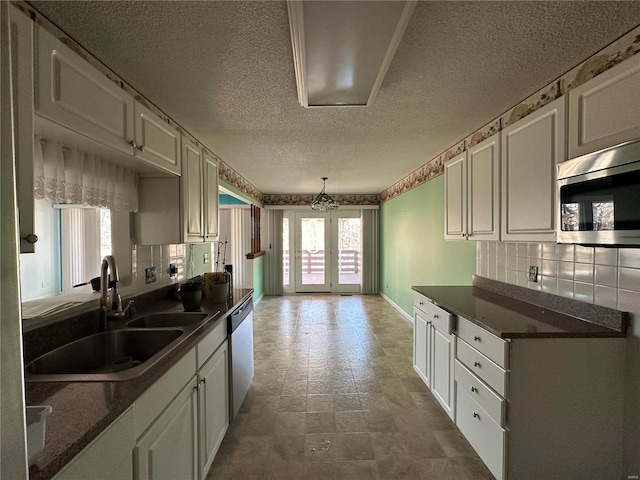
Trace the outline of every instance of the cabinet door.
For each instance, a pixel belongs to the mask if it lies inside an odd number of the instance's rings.
[[[33,176],[33,152],[34,136],[33,113],[33,40],[34,22],[15,6],[11,6],[10,10],[11,38],[11,51],[13,100],[13,110],[15,129],[16,176],[20,238],[20,253],[35,253],[35,234],[34,211]]]
[[[38,28],[36,40],[37,68],[36,113],[122,152],[133,154],[132,142],[134,138],[133,115],[133,98],[112,81],[93,67],[51,34],[42,28]]]
[[[180,135],[177,130],[139,102],[135,101],[135,131],[136,157],[141,159],[170,173],[180,174],[181,170],[181,146]]]
[[[196,377],[184,388],[162,414],[139,440],[134,450],[134,458],[137,480],[161,480],[194,479],[198,478],[197,425],[197,408]]]
[[[445,181],[445,239],[452,240],[465,240],[468,232],[466,227],[467,209],[467,153],[465,152],[447,162],[444,167]]]
[[[430,339],[430,326],[431,322],[427,320],[426,314],[417,309],[414,309],[414,347],[413,358],[414,368],[418,374],[429,388],[431,388],[431,382],[430,369],[431,363],[430,358],[431,352]]]
[[[468,173],[467,195],[468,199],[467,220],[469,237],[473,240],[499,240],[500,231],[499,226],[499,219],[500,211],[499,204],[500,200],[499,191],[500,179],[499,175],[500,151],[500,136],[497,134],[470,148],[467,153]]]
[[[501,212],[501,241],[555,241],[556,190],[555,185],[557,163],[565,160],[566,147],[565,132],[565,97],[553,102],[502,130],[501,160],[502,193]]]
[[[203,187],[204,191],[204,197],[203,202],[204,208],[205,230],[205,240],[212,241],[218,237],[218,210],[219,206],[218,195],[218,165],[216,159],[208,154],[204,154],[204,183]]]
[[[135,445],[134,410],[131,406],[110,426],[75,457],[59,474],[55,476],[55,480],[85,480],[89,479],[128,480],[133,479],[133,472],[132,451]]]
[[[228,367],[229,363],[227,342],[226,340],[203,366],[198,376],[200,382],[198,407],[199,417],[200,479],[204,480],[227,430],[229,423],[229,384]]]
[[[438,328],[431,326],[432,350],[433,348],[432,360],[433,366],[431,380],[431,389],[433,394],[449,416],[454,420],[454,380],[453,376],[455,356],[455,336],[442,331]]]
[[[202,242],[204,237],[203,216],[203,172],[202,149],[194,145],[187,140],[183,138],[182,182],[183,190],[182,195],[183,199],[184,237],[184,242]]]
[[[636,55],[572,90],[569,94],[569,159],[599,150],[640,137],[640,56]]]

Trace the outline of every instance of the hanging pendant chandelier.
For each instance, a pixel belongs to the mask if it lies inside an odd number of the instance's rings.
[[[312,203],[311,208],[318,211],[326,211],[338,209],[339,205],[333,197],[329,195],[325,192],[325,187],[326,181],[329,177],[320,177],[323,181],[323,186],[321,191],[316,197]]]

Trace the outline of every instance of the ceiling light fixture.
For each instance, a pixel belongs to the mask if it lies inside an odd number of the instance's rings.
[[[381,85],[415,7],[417,1],[311,1],[287,0],[299,103],[306,107],[368,106],[372,103]]]
[[[321,192],[319,193],[311,204],[311,209],[319,211],[326,211],[338,209],[339,205],[333,197],[329,195],[325,192],[325,187],[326,181],[329,177],[320,177],[323,181],[323,186]]]

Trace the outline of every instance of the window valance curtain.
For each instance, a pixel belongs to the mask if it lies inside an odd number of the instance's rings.
[[[69,148],[58,142],[37,137],[34,143],[34,198],[45,199],[58,204],[70,204],[104,208],[120,211],[138,211],[138,179],[136,171],[75,148]]]

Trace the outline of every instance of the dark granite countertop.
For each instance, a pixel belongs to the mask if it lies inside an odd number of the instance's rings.
[[[26,383],[26,405],[52,405],[52,413],[47,418],[45,447],[29,470],[29,480],[39,480],[50,479],[126,410],[138,397],[213,329],[221,323],[226,321],[229,314],[241,303],[252,295],[253,289],[234,289],[232,299],[225,303],[215,303],[204,297],[201,306],[201,310],[208,313],[220,312],[203,325],[192,335],[139,377],[133,380],[116,382],[88,382]],[[144,294],[140,300],[137,314],[162,311],[184,311],[180,300],[167,298],[163,291],[160,297]],[[35,329],[25,340],[25,357],[34,356],[30,351],[42,349],[38,344],[44,342]],[[40,335],[50,337],[56,326],[48,326]]]
[[[425,296],[437,305],[450,312],[467,319],[499,337],[507,339],[519,338],[624,337],[625,333],[622,326],[618,329],[606,321],[598,322],[597,317],[586,319],[552,310],[543,306],[521,300],[473,285],[475,286],[413,286],[413,290]],[[574,308],[573,312],[579,313],[579,306],[575,309],[576,300],[570,300]],[[584,304],[587,311],[593,309],[593,305]],[[623,312],[617,312],[622,318],[625,318]]]

